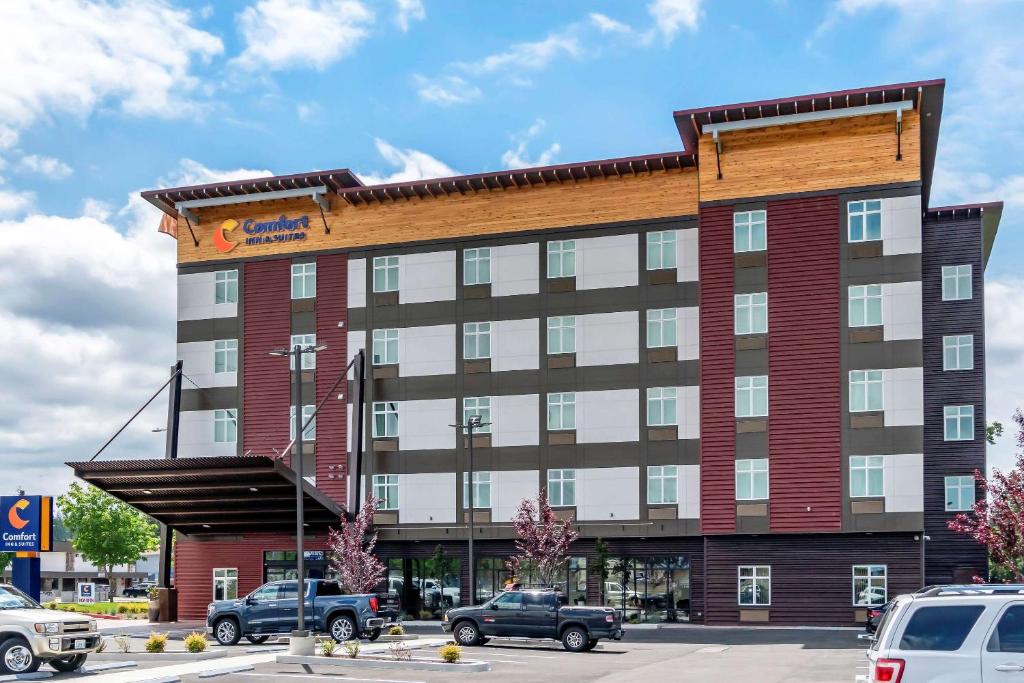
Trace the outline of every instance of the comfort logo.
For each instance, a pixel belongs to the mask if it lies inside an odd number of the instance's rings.
[[[223,253],[227,253],[233,250],[238,244],[230,241],[226,238],[226,234],[236,229],[239,225],[238,221],[233,219],[229,219],[222,222],[220,226],[213,231],[213,243],[217,251]]]
[[[8,515],[8,521],[13,528],[17,530],[22,529],[29,524],[28,520],[22,519],[18,513],[23,510],[29,507],[29,501],[25,499],[20,499],[9,508]]]

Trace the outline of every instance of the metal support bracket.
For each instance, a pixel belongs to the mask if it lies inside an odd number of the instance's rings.
[[[182,213],[182,216],[185,218],[186,224],[192,237],[195,247],[199,247],[199,242],[192,227],[190,220],[189,215],[192,215],[190,211],[186,213]],[[198,218],[196,218],[196,222],[198,225]]]
[[[720,155],[722,151],[722,143],[719,136],[719,132],[717,129],[712,132],[713,141],[715,145],[717,172],[717,179],[722,179],[722,174],[720,160]]]
[[[896,161],[902,161],[901,144],[902,122],[902,109],[896,109],[896,125],[897,147]]]
[[[179,204],[176,208],[179,214],[185,218],[186,220],[190,220],[197,225],[201,223],[198,215],[191,211],[190,209]]]
[[[312,196],[313,201],[317,204],[325,229],[325,234],[330,234],[330,229],[326,220],[325,213],[330,211],[330,202],[327,198],[324,193],[314,193]]]

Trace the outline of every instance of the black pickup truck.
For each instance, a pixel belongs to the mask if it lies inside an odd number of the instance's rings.
[[[562,594],[552,589],[507,590],[479,606],[457,608],[446,611],[441,625],[445,632],[451,632],[459,644],[468,646],[484,644],[492,637],[531,638],[560,640],[567,651],[580,652],[594,649],[599,639],[620,640],[623,636],[621,613],[610,607],[565,606]]]

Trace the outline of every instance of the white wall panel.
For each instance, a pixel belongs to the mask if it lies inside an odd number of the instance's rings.
[[[491,411],[493,424],[491,428],[493,447],[539,445],[539,429],[540,401],[538,393],[525,395],[491,396]]]
[[[882,283],[883,336],[886,341],[922,338],[922,284],[920,281]]]
[[[639,409],[639,389],[623,389],[619,390],[576,392],[576,435],[577,443],[604,443],[638,441],[640,420]]]
[[[348,308],[362,308],[366,306],[367,297],[366,284],[367,280],[366,275],[366,258],[350,259],[347,265],[348,271],[347,294],[347,304]]]
[[[634,234],[579,239],[576,240],[577,277],[576,286],[577,290],[638,286],[638,236]]]
[[[215,373],[214,341],[195,342],[179,343],[177,347],[177,358],[183,362],[183,372],[187,375],[200,387],[228,387],[237,385],[237,372],[221,373]],[[241,364],[241,350],[238,349],[238,363]],[[183,385],[187,389],[191,388],[191,384],[187,382]]]
[[[347,334],[347,351],[348,357],[345,364],[351,363],[360,349],[365,349],[365,361],[367,365],[372,364],[372,349],[366,347],[367,334],[365,330],[350,330]],[[348,370],[348,379],[353,379],[353,369]]]
[[[700,439],[700,386],[684,386],[679,388],[678,394],[680,403],[678,407],[679,414],[678,439]]]
[[[177,320],[197,320],[217,318],[237,317],[237,304],[215,304],[215,272],[210,272],[178,274],[177,307]],[[239,281],[239,296],[241,296],[241,285]]]
[[[923,425],[923,368],[919,367],[888,369],[883,370],[883,394],[884,422],[885,426],[896,426]]]
[[[699,281],[698,237],[699,233],[697,228],[677,230],[677,282]]]
[[[679,465],[678,470],[678,498],[679,502],[678,511],[679,519],[700,519],[700,465]]]
[[[539,243],[528,243],[495,247],[491,247],[491,260],[492,278],[491,297],[528,294],[535,294],[539,292]]]
[[[678,360],[694,360],[699,359],[699,307],[683,307],[677,309],[677,334]]]
[[[917,253],[921,253],[922,204],[920,195],[907,196],[882,199],[882,225],[883,255]]]
[[[883,488],[885,500],[885,512],[923,512],[923,454],[898,454],[884,456]]]
[[[637,310],[620,312],[580,315],[576,316],[576,366],[584,366],[627,364],[637,363],[639,359],[639,318]]]
[[[404,254],[400,256],[399,267],[399,303],[415,303],[454,300],[456,289],[456,251],[442,251],[424,253]]]
[[[405,377],[455,374],[456,353],[456,325],[443,325],[400,328],[399,333],[399,375]]]
[[[204,411],[182,411],[180,415],[179,436],[179,457],[233,456],[237,454],[237,443],[214,443],[214,410]],[[282,422],[287,418],[283,417]]]
[[[614,468],[593,468],[576,470],[576,512],[578,520],[613,522],[621,520],[635,520],[639,518],[639,467],[616,467]]]
[[[538,369],[539,365],[539,319],[530,319],[495,321],[491,323],[491,351],[492,357],[491,368],[493,372],[516,370]]]
[[[456,475],[451,472],[437,473],[399,474],[399,523],[418,523],[423,524],[438,523],[451,524],[456,522]]]
[[[449,399],[413,400],[399,402],[399,447],[401,451],[455,448],[455,429],[449,426],[457,419],[455,398]]]
[[[491,471],[492,485],[491,496],[492,522],[510,522],[522,500],[529,498],[536,498],[539,492],[539,470],[518,470],[516,471]]]

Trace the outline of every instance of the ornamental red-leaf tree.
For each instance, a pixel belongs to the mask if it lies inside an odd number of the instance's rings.
[[[979,483],[982,493],[970,512],[957,514],[947,525],[952,530],[972,537],[988,549],[990,566],[994,574],[1000,578],[1015,583],[1024,583],[1024,416],[1019,409],[1014,414],[1013,419],[1017,427],[1017,450],[1015,467],[1006,473],[997,469],[993,471],[991,478],[986,478],[980,471],[975,471],[974,476]]]
[[[519,553],[517,557],[521,565],[533,565],[541,582],[546,585],[550,585],[554,572],[566,562],[570,545],[579,535],[569,520],[558,520],[548,501],[546,490],[542,488],[536,500],[523,499],[511,521],[517,536],[515,545]]]
[[[377,539],[377,533],[369,534],[369,530],[372,526],[375,512],[382,500],[371,496],[353,520],[342,517],[340,530],[330,529],[328,541],[330,565],[337,574],[342,588],[350,593],[359,594],[371,592],[386,576],[386,567],[373,552]]]

